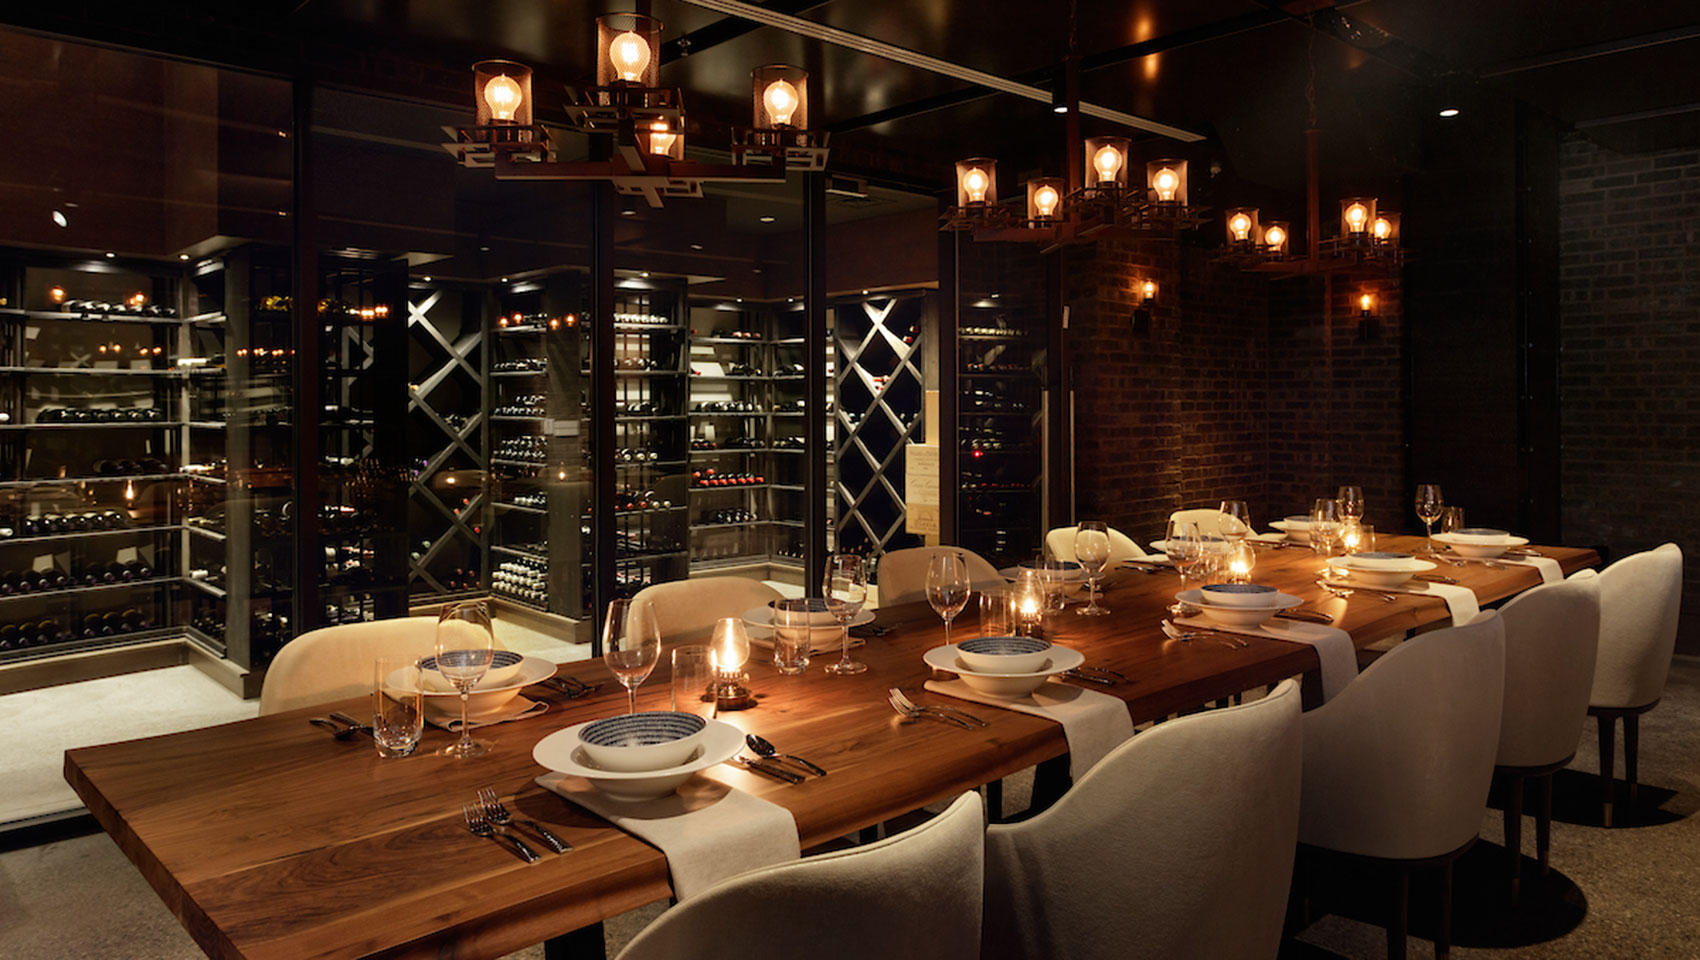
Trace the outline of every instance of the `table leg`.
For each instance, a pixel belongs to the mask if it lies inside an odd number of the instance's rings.
[[[606,950],[603,923],[598,922],[566,934],[546,940],[543,945],[545,960],[606,960]]]
[[[1036,768],[1029,814],[1033,814],[1043,811],[1056,802],[1072,784],[1070,773],[1070,755],[1065,753],[1039,763]]]
[[[985,802],[990,823],[1003,823],[1003,781],[999,779],[985,784]]]

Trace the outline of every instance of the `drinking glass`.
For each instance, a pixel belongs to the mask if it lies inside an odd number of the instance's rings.
[[[1074,543],[1076,559],[1086,575],[1089,593],[1089,603],[1086,607],[1077,609],[1076,614],[1087,616],[1105,616],[1111,611],[1098,605],[1096,594],[1098,578],[1102,575],[1109,558],[1110,544],[1106,523],[1100,521],[1086,520],[1079,523]]]
[[[1431,555],[1435,552],[1432,538],[1433,532],[1432,528],[1434,521],[1440,517],[1444,504],[1441,488],[1438,484],[1418,484],[1415,497],[1415,507],[1417,515],[1425,524],[1428,541],[1427,550]]]
[[[839,662],[826,668],[826,672],[836,675],[852,675],[865,672],[867,664],[852,660],[850,653],[849,624],[862,609],[867,593],[867,577],[865,563],[861,557],[847,554],[835,554],[829,558],[821,592],[828,609],[839,622],[842,635],[842,656]]]
[[[1459,506],[1446,506],[1441,510],[1440,523],[1443,533],[1449,533],[1466,528],[1464,507]]]
[[[940,553],[929,560],[926,578],[926,592],[929,603],[944,622],[945,644],[949,645],[952,620],[965,608],[970,593],[969,580],[965,558],[959,553]]]
[[[1014,597],[1008,589],[981,590],[978,601],[980,635],[984,637],[1015,636],[1017,628]]]
[[[1346,485],[1339,487],[1337,498],[1340,504],[1342,518],[1348,520],[1360,520],[1364,517],[1365,505],[1364,497],[1361,487],[1354,485]]]
[[[467,721],[468,700],[471,690],[490,668],[494,654],[493,628],[487,601],[479,600],[448,604],[441,609],[435,637],[435,661],[438,672],[459,691],[462,709],[460,740],[442,750],[443,755],[465,759],[482,755],[490,749],[489,741],[473,740]]]
[[[794,675],[803,673],[810,661],[812,646],[814,605],[806,599],[782,599],[773,603],[773,663],[779,674]]]
[[[374,677],[372,734],[381,758],[397,758],[409,756],[415,751],[423,733],[423,673],[419,658],[379,658],[375,660]]]
[[[1236,544],[1247,538],[1254,531],[1248,506],[1244,500],[1225,500],[1220,503],[1219,533],[1232,543]]]
[[[638,604],[631,600],[617,599],[610,603],[603,633],[604,662],[610,671],[628,691],[628,713],[635,713],[635,691],[651,673],[660,659],[661,638],[654,611],[649,603]]]
[[[1205,544],[1196,523],[1170,520],[1165,540],[1165,552],[1180,574],[1182,592],[1188,588],[1188,580],[1198,572],[1198,566],[1205,556]],[[1178,600],[1167,609],[1172,614],[1178,616],[1187,612],[1188,607]]]
[[[1314,550],[1325,557],[1332,555],[1334,547],[1340,539],[1344,519],[1341,513],[1339,500],[1323,498],[1316,500],[1312,507],[1310,519],[1310,536]]]
[[[707,716],[713,712],[713,695],[711,689],[715,679],[710,649],[704,645],[688,645],[675,648],[671,654],[671,706],[674,711]],[[776,663],[778,647],[776,642]]]

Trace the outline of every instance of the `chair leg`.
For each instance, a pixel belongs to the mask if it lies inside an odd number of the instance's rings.
[[[1453,861],[1448,861],[1441,869],[1439,913],[1434,949],[1436,960],[1448,960],[1450,955],[1453,890]],[[1521,779],[1518,783],[1518,792],[1521,793]]]
[[[1596,717],[1598,728],[1603,827],[1612,827],[1612,804],[1614,792],[1613,776],[1615,764],[1614,752],[1615,742],[1615,716],[1603,713]]]
[[[1409,897],[1410,877],[1409,868],[1402,866],[1396,867],[1395,900],[1390,920],[1387,926],[1387,951],[1389,960],[1406,960],[1409,913]]]
[[[1537,795],[1535,810],[1537,856],[1541,877],[1546,877],[1549,872],[1549,854],[1552,813],[1553,773],[1549,773],[1536,779]]]
[[[1639,714],[1632,713],[1624,715],[1624,756],[1627,787],[1627,801],[1623,819],[1627,821],[1636,815],[1638,779],[1638,728]]]
[[[1001,779],[985,784],[985,801],[990,822],[995,823],[1003,823],[1003,782]]]
[[[1524,791],[1524,777],[1509,774],[1505,780],[1506,789],[1504,803],[1504,837],[1509,870],[1509,902],[1512,907],[1516,907],[1519,901],[1520,889],[1521,837]]]

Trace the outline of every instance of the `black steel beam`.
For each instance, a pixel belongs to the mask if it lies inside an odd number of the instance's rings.
[[[592,501],[592,564],[593,574],[591,639],[593,658],[602,656],[601,628],[608,606],[615,597],[616,518],[613,509],[616,482],[616,388],[614,365],[616,338],[614,327],[615,280],[613,262],[618,201],[611,183],[601,183],[592,185],[592,238],[590,264],[591,343]]]
[[[827,291],[825,236],[827,226],[825,197],[826,173],[813,172],[803,175],[803,196],[806,261],[805,294],[805,448],[806,452],[804,582],[805,590],[824,572],[827,556],[827,503],[829,494],[827,460],[830,451],[826,432],[828,376],[825,367],[828,343],[826,325]]]
[[[759,29],[761,24],[729,16],[670,41],[662,42],[660,63],[667,64],[687,56],[694,55]],[[768,2],[755,2],[756,6],[788,15],[797,15],[825,4],[825,0],[768,0]]]
[[[292,126],[293,176],[292,322],[296,353],[293,372],[295,453],[293,468],[295,484],[296,552],[294,560],[293,631],[297,635],[320,626],[324,615],[320,587],[326,571],[321,532],[323,493],[321,482],[321,336],[318,312],[320,273],[317,211],[313,188],[315,179],[311,129],[314,100],[314,82],[303,74],[294,81]]]

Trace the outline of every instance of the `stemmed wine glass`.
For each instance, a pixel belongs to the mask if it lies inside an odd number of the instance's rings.
[[[829,611],[840,624],[842,635],[842,659],[826,668],[826,672],[835,675],[853,675],[867,671],[867,664],[853,660],[850,655],[850,638],[848,631],[850,623],[861,610],[866,599],[867,591],[866,565],[861,557],[848,554],[834,554],[829,558],[822,588],[822,595]]]
[[[966,606],[970,593],[969,580],[965,558],[960,553],[948,552],[935,555],[929,561],[926,579],[926,594],[930,604],[943,621],[946,646],[950,643],[951,622]]]
[[[639,604],[625,598],[610,602],[603,632],[604,664],[627,690],[629,713],[635,713],[635,691],[648,677],[659,661],[661,646],[660,630],[652,606],[646,602]]]
[[[1427,552],[1432,556],[1435,552],[1432,539],[1432,528],[1434,521],[1440,517],[1444,504],[1441,488],[1438,484],[1418,484],[1415,497],[1415,507],[1418,517],[1425,523],[1426,535],[1428,539]]]
[[[488,603],[481,600],[447,604],[441,609],[435,636],[435,661],[438,672],[459,691],[462,706],[461,737],[457,742],[442,749],[442,755],[465,759],[483,755],[491,749],[488,741],[475,740],[471,737],[467,717],[469,694],[490,668],[494,657],[493,629]]]
[[[1340,501],[1332,499],[1322,498],[1315,501],[1311,512],[1309,532],[1313,546],[1325,557],[1332,556],[1335,544],[1341,539],[1344,523]]]
[[[1218,521],[1220,534],[1228,541],[1231,547],[1245,540],[1254,531],[1248,506],[1244,500],[1223,500],[1219,508],[1221,515]]]
[[[1356,485],[1344,485],[1338,488],[1337,500],[1339,501],[1342,520],[1362,520],[1365,512],[1365,504],[1364,495],[1361,487]]]
[[[1101,521],[1086,520],[1079,523],[1074,542],[1075,557],[1086,576],[1089,593],[1089,605],[1076,610],[1077,615],[1092,616],[1101,616],[1109,613],[1108,609],[1098,605],[1096,593],[1098,579],[1102,574],[1109,559],[1110,543],[1106,524]]]
[[[1182,591],[1187,590],[1187,581],[1196,571],[1205,554],[1205,543],[1196,523],[1171,520],[1168,525],[1164,546],[1167,557],[1180,573]],[[1167,609],[1171,614],[1177,616],[1185,615],[1192,608],[1178,600]]]

